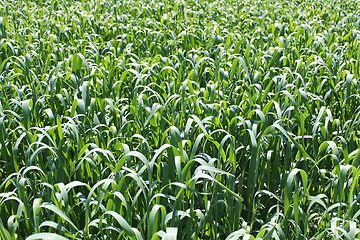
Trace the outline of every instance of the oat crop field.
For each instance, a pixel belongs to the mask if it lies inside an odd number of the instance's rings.
[[[0,5],[0,238],[6,240],[52,239],[57,240],[94,239],[169,240],[304,239],[360,239],[360,231],[360,2],[356,0],[79,0],[1,0]]]

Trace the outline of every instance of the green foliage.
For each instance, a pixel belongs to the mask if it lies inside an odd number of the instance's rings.
[[[297,1],[275,0],[186,0],[123,0],[119,1],[103,0],[74,1],[66,0],[2,0],[0,5],[0,239],[299,239],[360,239],[359,131],[360,119],[360,29],[360,7],[356,0]]]

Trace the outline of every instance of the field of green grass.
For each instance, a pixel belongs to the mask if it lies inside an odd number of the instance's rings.
[[[81,0],[1,0],[0,5],[0,239],[52,239],[56,240],[91,239],[179,240],[294,239],[360,239],[360,6],[357,0]]]

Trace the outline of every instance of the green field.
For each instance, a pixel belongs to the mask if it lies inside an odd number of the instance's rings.
[[[0,239],[24,239],[134,239],[138,240],[167,239],[228,239],[360,239],[360,2],[355,0],[123,0],[1,0],[0,5]]]

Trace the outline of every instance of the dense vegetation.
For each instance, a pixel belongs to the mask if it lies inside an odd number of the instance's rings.
[[[360,10],[358,1],[325,0],[304,1],[298,0],[162,0],[93,0],[81,1],[59,0],[2,0],[0,7],[0,239],[273,239],[360,239],[359,135],[360,115]]]

